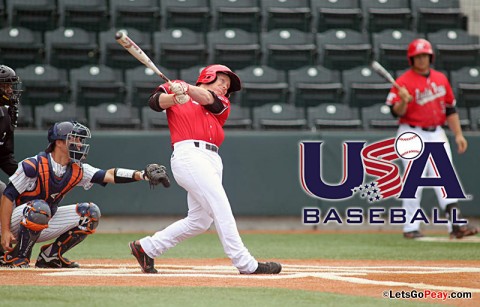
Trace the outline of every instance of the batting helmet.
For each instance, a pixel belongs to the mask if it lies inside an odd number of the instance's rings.
[[[49,145],[46,150],[47,153],[54,151],[55,141],[58,140],[67,140],[67,144],[69,151],[69,155],[72,161],[78,164],[85,160],[89,150],[90,145],[86,143],[87,139],[92,137],[89,128],[77,122],[73,121],[66,121],[64,122],[58,122],[51,126],[48,132],[48,137]]]
[[[217,64],[213,64],[215,65],[210,65],[204,68],[201,72],[196,82],[196,85],[203,84],[207,84],[211,83],[215,81],[219,72],[226,74],[230,77],[231,83],[229,88],[227,91],[227,97],[233,92],[241,90],[241,82],[239,77],[226,66]]]
[[[430,42],[424,39],[415,39],[409,44],[407,54],[408,60],[410,65],[413,65],[413,57],[420,54],[426,54],[430,55],[430,63],[434,63],[433,62],[434,55],[432,46]]]
[[[4,88],[0,86],[0,105],[13,105],[18,103],[22,91],[21,88],[21,82],[19,77],[17,76],[15,71],[11,68],[5,65],[0,65],[0,85],[8,85],[12,86],[12,93],[5,92]]]

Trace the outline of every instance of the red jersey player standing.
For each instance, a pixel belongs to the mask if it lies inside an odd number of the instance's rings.
[[[131,252],[137,259],[144,273],[158,273],[154,266],[154,258],[162,254],[182,241],[205,232],[214,223],[225,252],[239,272],[243,274],[279,274],[282,268],[278,262],[257,262],[244,245],[238,231],[228,198],[222,185],[222,175],[223,167],[222,160],[218,153],[224,138],[223,126],[228,117],[230,110],[229,94],[242,89],[239,77],[227,67],[222,65],[211,65],[202,70],[194,86],[178,80],[173,83],[160,85],[149,99],[149,105],[155,111],[160,112],[166,110],[173,148],[171,167],[176,181],[187,191],[188,213],[187,217],[172,224],[165,229],[154,234],[130,243]]]
[[[446,135],[442,126],[446,123],[454,135],[458,153],[463,154],[467,148],[467,142],[463,135],[459,120],[459,116],[455,108],[456,101],[447,77],[442,73],[431,68],[430,66],[434,59],[434,53],[430,42],[424,39],[416,39],[408,45],[407,57],[411,68],[395,81],[400,85],[400,89],[392,87],[386,102],[391,108],[393,115],[399,118],[398,136],[410,130],[420,136],[424,142],[444,142],[445,149],[451,160],[451,149]],[[404,226],[404,237],[410,239],[418,238],[424,236],[420,231],[420,221],[408,223],[420,207],[422,188],[418,188],[415,199],[404,199],[402,204],[406,212],[407,222]],[[448,226],[451,238],[459,238],[476,234],[479,230],[467,224],[451,224],[449,221]],[[450,214],[455,207],[458,216],[459,211],[457,203],[458,200],[443,198],[440,186],[434,189],[441,209],[445,211],[446,217],[450,219]],[[434,168],[429,163],[424,175],[429,176],[434,176]],[[404,166],[408,165],[408,160],[403,160]]]

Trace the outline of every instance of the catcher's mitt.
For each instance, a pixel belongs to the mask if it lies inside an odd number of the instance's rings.
[[[150,184],[151,188],[161,183],[164,187],[168,188],[170,185],[170,181],[168,175],[166,171],[166,167],[162,165],[156,164],[148,164],[145,169],[144,172],[144,179],[148,180]]]

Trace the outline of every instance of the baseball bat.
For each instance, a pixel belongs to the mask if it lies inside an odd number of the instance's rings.
[[[170,79],[163,74],[156,66],[151,60],[135,42],[129,38],[127,34],[121,31],[117,31],[115,36],[116,41],[122,46],[132,55],[139,61],[147,67],[151,69],[161,78],[170,84],[171,84]]]
[[[400,89],[400,86],[396,82],[392,76],[381,64],[376,61],[373,61],[371,64],[372,69],[377,72],[377,73],[388,81],[394,86],[398,89]]]

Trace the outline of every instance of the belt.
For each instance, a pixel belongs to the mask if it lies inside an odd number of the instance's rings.
[[[210,144],[206,143],[205,145],[205,149],[212,151],[216,153],[218,153],[218,147],[212,144]],[[195,147],[200,148],[200,143],[198,142],[194,142]]]
[[[437,128],[437,126],[423,127],[411,125],[408,125],[412,128],[418,128],[424,131],[429,132],[435,132]]]

